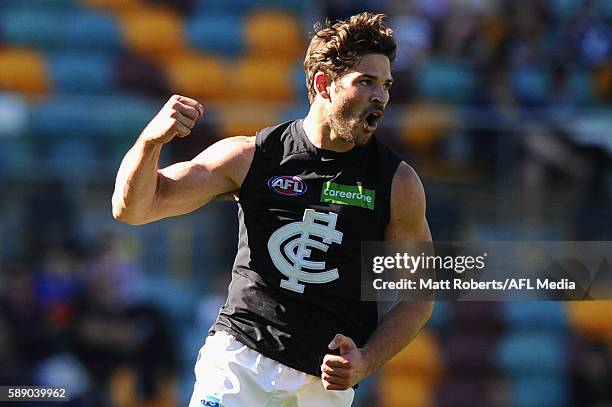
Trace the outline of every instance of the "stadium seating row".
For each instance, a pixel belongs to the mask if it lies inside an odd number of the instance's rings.
[[[161,106],[169,95],[142,96],[134,92],[127,92],[117,85],[113,86],[100,84],[100,77],[90,84],[87,69],[80,70],[62,69],[63,59],[54,62],[53,74],[57,76],[54,87],[60,82],[65,90],[78,89],[80,82],[85,82],[84,88],[89,92],[52,93],[43,98],[37,97],[29,98],[13,93],[0,93],[0,102],[3,114],[0,124],[0,137],[19,137],[34,135],[39,138],[60,136],[65,137],[74,136],[92,138],[121,138],[139,131]],[[272,97],[254,104],[252,100],[239,101],[238,96],[254,96],[256,91],[263,93],[274,91],[263,87],[263,82],[259,82],[260,90],[254,86],[250,91],[246,83],[234,100],[210,102],[208,98],[201,98],[208,112],[207,116],[214,116],[222,136],[253,133],[271,123],[303,117],[309,107],[306,98],[290,103],[276,103]],[[440,138],[445,130],[461,127],[463,113],[452,105],[427,103],[423,104],[394,105],[386,111],[385,121],[401,125],[402,131],[398,136],[402,141],[419,148],[428,148],[428,140]],[[211,89],[204,81],[216,82],[215,86],[219,86],[219,92],[227,79],[220,73],[201,76],[203,85],[190,85],[186,82],[173,88],[195,97]],[[255,65],[242,69],[263,70],[269,68]],[[296,80],[303,89],[303,72]],[[98,66],[94,69],[106,74],[104,68]],[[247,80],[252,74],[244,73],[243,77]],[[432,116],[444,119],[428,121]],[[195,75],[199,71],[191,65]],[[208,61],[201,61],[202,67]],[[177,73],[179,79],[186,79]],[[76,59],[75,55],[67,59]],[[97,59],[92,57],[90,63]]]
[[[35,96],[52,93],[67,94],[110,94],[123,91],[155,95],[165,95],[173,93],[182,93],[209,100],[255,100],[264,99],[274,101],[291,102],[298,96],[305,98],[305,89],[303,69],[299,63],[286,59],[248,57],[231,60],[196,53],[169,56],[158,63],[152,63],[134,58],[122,58],[102,53],[83,53],[56,51],[43,54],[29,49],[19,48],[0,48],[0,90],[10,91]]]
[[[564,302],[508,302],[483,306],[479,304],[458,304],[437,302],[429,325],[438,335],[426,330],[417,337],[412,344],[388,363],[383,370],[379,383],[381,406],[396,406],[419,407],[436,405],[441,406],[460,406],[479,405],[486,396],[478,391],[470,391],[469,384],[474,385],[475,376],[481,375],[483,381],[490,381],[487,387],[498,386],[497,392],[503,392],[503,387],[507,385],[512,406],[535,407],[545,405],[565,406],[569,401],[568,371],[571,355],[568,351],[570,331],[579,332],[587,337],[612,344],[612,327],[609,316],[609,302],[604,301],[563,303]],[[497,384],[495,377],[505,378]]]
[[[124,139],[126,135],[137,134],[160,107],[169,95],[161,93],[153,96],[143,96],[135,92],[119,91],[120,87],[114,87],[112,92],[94,92],[102,86],[94,81],[89,87],[90,93],[53,93],[43,98],[25,98],[16,94],[0,93],[0,104],[3,108],[0,123],[0,137],[19,138],[31,136],[39,140],[51,137],[104,139],[113,141]],[[387,110],[384,122],[399,130],[394,133],[394,140],[416,150],[429,151],[454,132],[473,128],[470,119],[474,115],[471,109],[461,109],[451,104],[426,102],[428,103],[395,104]],[[252,99],[241,101],[237,94],[233,100],[221,101],[205,97],[200,99],[206,106],[207,112],[206,121],[215,126],[218,136],[223,137],[242,134],[251,134],[271,123],[303,117],[309,106],[305,98],[301,102],[279,103],[272,98],[256,103]],[[78,88],[78,81],[89,83],[86,70],[81,74],[68,72],[58,78],[65,78],[64,86]],[[197,97],[198,87],[184,85],[183,93]],[[480,113],[479,123],[494,122],[496,114],[485,117]],[[224,79],[221,74],[214,79],[222,84]],[[203,92],[212,89],[201,84]],[[381,129],[383,133],[389,130]]]
[[[168,55],[179,54],[190,48],[209,53],[230,56],[241,54],[263,56],[273,55],[278,58],[294,58],[302,54],[305,42],[300,23],[294,14],[281,10],[254,10],[249,14],[242,16],[224,13],[210,13],[185,16],[172,9],[153,7],[131,9],[115,14],[102,10],[72,9],[43,9],[20,5],[11,8],[5,7],[0,14],[0,40],[14,46],[81,51],[96,51],[112,53],[127,51],[142,56],[162,58]]]
[[[53,96],[39,102],[29,104],[20,102],[12,107],[15,111],[12,117],[0,124],[0,141],[5,137],[12,140],[30,136],[36,139],[55,138],[68,139],[72,138],[113,141],[136,136],[161,106],[162,100],[114,94],[106,96]],[[250,134],[274,122],[295,117],[292,113],[300,109],[293,106],[287,109],[284,105],[265,103],[254,105],[250,103],[222,103],[211,107],[207,106],[206,120],[215,122],[210,124],[218,127],[222,136]]]
[[[55,94],[43,99],[29,101],[17,95],[0,93],[0,169],[15,177],[28,176],[23,171],[36,161],[41,175],[47,170],[50,177],[56,174],[90,174],[102,168],[112,172],[135,138],[164,102],[162,98],[150,98],[118,93],[99,95],[65,95]],[[199,131],[210,137],[225,137],[233,135],[250,134],[272,123],[295,118],[298,111],[303,112],[307,109],[303,106],[269,103],[245,103],[231,102],[206,106],[206,116],[197,124],[205,127]]]
[[[565,308],[567,304],[560,302],[510,302],[487,305],[479,304],[460,304],[437,302],[429,327],[439,334],[434,336],[428,329],[421,333],[410,346],[390,361],[384,369],[379,382],[381,406],[462,406],[479,405],[490,402],[490,395],[482,394],[482,388],[490,387],[492,391],[502,392],[498,397],[504,397],[503,388],[508,386],[508,394],[512,405],[520,406],[565,405],[569,397],[567,386],[567,366],[569,359],[567,348],[568,329],[577,324],[568,325]],[[599,309],[600,319],[605,318],[604,313],[610,311],[609,305],[600,303],[582,314],[592,321],[593,309]],[[486,384],[479,386],[478,377]]]
[[[479,81],[483,80],[473,65],[459,59],[442,59],[432,58],[423,64],[417,67],[412,80],[416,94],[434,100],[443,100],[455,103],[469,103],[474,101],[476,89],[484,87]],[[561,85],[555,82],[554,66],[543,64],[541,65],[520,65],[510,70],[507,80],[516,100],[522,104],[531,105],[543,105],[553,100],[555,92],[560,91],[554,87]],[[598,79],[603,74],[598,71],[590,71],[583,67],[570,67],[564,79],[567,83],[562,85],[565,89],[563,95],[556,95],[558,102],[568,102],[587,106],[596,102],[599,97],[603,96],[603,90],[607,85],[597,83]]]
[[[172,93],[183,93],[210,100],[256,100],[263,99],[280,102],[306,101],[306,93],[302,63],[293,58],[277,58],[271,55],[248,55],[237,58],[226,58],[194,51],[168,55],[155,61],[119,54],[109,54],[102,52],[79,52],[72,50],[49,50],[43,53],[26,48],[0,48],[0,89],[27,94],[70,93],[96,93],[107,94],[123,90],[152,95],[164,95]],[[473,100],[476,87],[476,74],[473,68],[461,61],[437,60],[433,59],[411,73],[395,73],[396,80],[404,75],[410,76],[407,80],[413,83],[414,94],[424,99],[455,103],[468,103]],[[550,73],[542,69],[521,67],[512,73],[510,79],[516,98],[530,104],[544,102],[553,92]],[[597,102],[596,77],[583,70],[577,69],[568,73],[568,92],[563,100],[588,106]],[[602,79],[602,87],[610,85]],[[451,120],[448,115],[445,120]]]
[[[222,1],[208,0],[32,0],[28,2],[28,7],[40,9],[55,10],[66,10],[80,8],[103,9],[118,12],[130,11],[153,5],[158,6],[162,5],[171,8],[198,13],[207,13],[211,11],[235,14],[244,14],[256,9],[274,9],[291,11],[302,15],[313,7],[310,3],[299,0],[226,0]],[[14,7],[24,4],[19,0],[3,0],[0,7]]]
[[[211,11],[215,12],[220,11],[235,14],[242,14],[247,13],[254,9],[279,9],[288,10],[302,14],[307,13],[312,10],[312,3],[299,0],[226,0],[222,1],[208,0],[29,0],[28,7],[51,9],[66,9],[84,7],[120,11],[126,11],[144,7],[149,4],[164,5],[181,9],[185,11],[207,13]],[[550,7],[553,16],[558,20],[563,21],[576,16],[585,4],[580,0],[551,0]],[[594,0],[591,6],[596,15],[601,16],[607,19],[612,19],[612,0]],[[0,6],[13,6],[23,4],[22,0],[4,0]]]
[[[552,8],[556,17],[561,20],[567,20],[577,15],[584,6],[584,3],[579,0],[555,0],[551,2]],[[612,0],[593,0],[593,9],[597,15],[610,19],[612,19]]]

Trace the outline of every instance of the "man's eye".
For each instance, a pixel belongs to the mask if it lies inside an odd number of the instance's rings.
[[[391,84],[389,83],[385,83],[383,87],[384,87],[385,90],[389,90],[391,88]]]
[[[371,82],[370,80],[363,80],[359,82],[361,83],[361,84],[365,86],[369,86]]]

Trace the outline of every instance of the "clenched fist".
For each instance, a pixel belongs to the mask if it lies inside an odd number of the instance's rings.
[[[153,142],[162,144],[167,143],[172,140],[175,136],[184,137],[188,135],[198,119],[203,115],[203,106],[195,100],[190,98],[178,95],[173,95],[154,118],[148,124],[143,131],[140,136],[143,141]]]
[[[369,363],[366,352],[361,348],[358,348],[352,339],[341,334],[337,334],[328,346],[330,350],[339,349],[339,355],[335,355],[329,354],[325,355],[321,369],[321,376],[323,387],[327,390],[346,390],[352,387],[369,374]]]

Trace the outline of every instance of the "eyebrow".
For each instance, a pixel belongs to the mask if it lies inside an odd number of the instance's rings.
[[[361,78],[363,78],[364,77],[368,79],[378,80],[379,78],[376,76],[368,74],[362,74],[358,77]],[[390,79],[385,80],[385,83],[392,83],[394,82],[393,78],[388,78]]]

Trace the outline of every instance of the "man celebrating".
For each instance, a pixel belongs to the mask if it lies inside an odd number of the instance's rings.
[[[306,118],[263,129],[254,137],[232,137],[217,142],[192,160],[157,169],[161,147],[176,136],[186,137],[204,109],[196,100],[174,95],[144,130],[131,150],[127,153],[118,172],[113,199],[113,214],[117,220],[136,225],[191,212],[219,195],[234,194],[239,210],[239,245],[227,299],[200,352],[195,368],[196,381],[190,406],[349,406],[354,396],[353,387],[405,347],[414,338],[431,314],[431,302],[398,302],[380,319],[376,303],[360,301],[360,246],[363,241],[392,240],[431,241],[425,214],[425,196],[417,174],[383,145],[373,135],[388,103],[391,84],[390,66],[395,57],[396,44],[382,14],[363,13],[317,30],[310,44],[304,63],[311,106]]]

